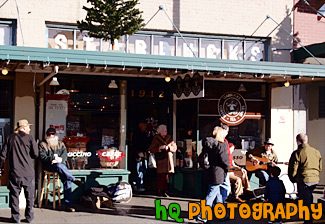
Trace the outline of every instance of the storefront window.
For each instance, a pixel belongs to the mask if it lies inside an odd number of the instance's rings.
[[[236,124],[230,124],[229,122],[230,128],[229,133],[227,137],[228,141],[234,143],[238,149],[244,147],[248,150],[261,145],[265,136],[266,126],[265,120],[267,111],[266,98],[266,91],[265,84],[253,83],[222,82],[222,83],[214,81],[205,81],[205,89],[206,97],[202,99],[199,99],[199,138],[201,139],[211,134],[214,127],[220,124],[220,107],[229,107],[233,106],[234,111],[238,113],[241,107],[239,104],[246,104],[243,113],[245,113],[244,119]],[[243,100],[242,102],[234,100],[227,104],[224,100],[221,105],[219,102],[223,96],[228,93],[235,93],[241,96]],[[244,85],[247,91],[238,91],[240,84]],[[243,141],[244,145],[241,145]]]
[[[114,43],[114,51],[119,51],[124,53],[126,51],[125,36],[122,36],[120,40],[115,40]],[[107,52],[107,51],[111,51],[112,50],[112,46],[110,41],[102,41],[102,51]]]
[[[16,22],[12,20],[0,20],[0,45],[15,45],[16,43],[15,37],[16,29]]]
[[[57,29],[49,28],[48,31],[48,46],[49,48],[64,49],[74,49],[73,44],[74,37],[73,32],[73,30],[69,30]]]
[[[195,57],[217,59],[245,60],[256,61],[268,61],[268,55],[264,52],[268,47],[268,39],[263,39],[255,40],[255,38],[245,37],[216,36],[212,35],[183,34],[184,39],[177,33],[148,31],[139,31],[133,35],[127,35],[121,36],[120,40],[114,40],[114,51],[139,54],[146,54],[168,56]],[[87,50],[94,51],[101,51],[105,52],[112,51],[112,46],[110,42],[90,37],[81,33],[77,26],[72,26],[56,24],[47,24],[48,28],[47,39],[47,46],[50,48]],[[0,22],[0,36],[1,34],[1,20]]]
[[[175,38],[171,37],[163,37],[155,36],[154,39],[153,54],[156,55],[162,55],[171,56],[175,56]]]
[[[107,87],[111,80],[111,77],[98,77],[94,78],[89,76],[81,77],[63,75],[58,77],[60,84],[61,91],[69,91],[69,103],[68,114],[66,118],[66,135],[63,139],[68,149],[68,169],[91,169],[113,167],[118,168],[120,160],[115,158],[121,155],[121,161],[125,161],[124,154],[119,150],[120,142],[120,100],[119,89],[111,89]],[[118,79],[115,83],[119,84]],[[108,157],[112,154],[113,157]]]
[[[186,42],[181,38],[177,38],[177,55],[175,56],[190,57],[196,57],[193,55],[193,51],[195,55],[198,56],[198,39],[190,38],[183,38],[187,41]]]
[[[203,39],[201,40],[200,57],[203,58],[220,59],[221,59],[221,49],[222,51],[221,44],[221,40],[209,40]]]
[[[259,61],[263,60],[264,56],[264,44],[259,42],[253,42],[245,41],[245,60],[252,61]]]
[[[225,41],[224,44],[224,54],[223,59],[238,60],[243,60],[243,41]]]
[[[78,31],[76,33],[76,50],[80,50],[95,51],[100,51],[100,39],[95,38],[91,37],[88,36],[86,32],[82,32]]]
[[[8,25],[4,25],[0,24],[0,45],[10,45],[10,39],[11,35],[10,28]]]
[[[151,54],[151,36],[135,35],[133,36],[129,36],[128,41],[128,53],[143,54]]]

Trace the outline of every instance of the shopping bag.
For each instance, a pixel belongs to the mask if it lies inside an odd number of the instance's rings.
[[[151,168],[157,168],[156,163],[155,154],[154,153],[150,153],[149,156],[148,167]]]

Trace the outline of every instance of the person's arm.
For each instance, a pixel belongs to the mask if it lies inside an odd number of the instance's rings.
[[[31,146],[31,157],[34,159],[38,157],[39,155],[39,151],[38,146],[34,138],[32,136],[31,138],[31,144],[30,142]]]
[[[291,155],[289,162],[288,169],[288,174],[289,178],[292,183],[296,183],[297,181],[296,182],[296,177],[298,169],[299,164],[296,157],[297,151],[294,151]]]
[[[168,145],[170,151],[172,152],[176,152],[177,148],[177,146],[175,142],[173,141],[171,141]]]
[[[220,143],[219,141],[218,145],[217,145],[220,156],[221,161],[220,166],[221,167],[226,171],[224,172],[228,172],[230,167],[229,162],[229,158],[227,150],[225,143]]]
[[[54,159],[51,153],[51,150],[46,150],[44,143],[43,141],[41,144],[40,142],[39,149],[39,156],[42,162],[44,163],[51,164],[53,159]]]
[[[9,137],[8,137],[5,142],[1,152],[0,153],[0,169],[2,170],[4,166],[6,158],[7,158],[8,149],[9,145]]]
[[[62,158],[62,159],[61,163],[65,163],[67,159],[67,148],[66,148],[64,143],[62,141],[61,144],[61,154],[58,156]]]
[[[149,152],[152,153],[157,153],[161,151],[162,149],[162,145],[159,144],[159,141],[157,141],[156,137],[154,137],[150,146],[148,149]]]

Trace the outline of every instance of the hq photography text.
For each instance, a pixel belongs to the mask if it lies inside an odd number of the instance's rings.
[[[213,220],[213,216],[218,219],[224,219],[228,213],[230,219],[235,219],[235,210],[237,209],[239,215],[241,219],[253,218],[254,220],[269,219],[273,221],[276,219],[283,219],[290,220],[294,216],[298,214],[299,219],[310,220],[311,218],[315,220],[321,219],[323,214],[322,207],[322,203],[315,204],[311,204],[310,207],[303,205],[303,200],[298,200],[298,204],[292,203],[280,203],[274,208],[271,203],[255,203],[251,205],[244,203],[240,204],[234,203],[221,204],[220,202],[213,207],[207,206],[205,200],[201,200],[201,203],[188,203],[188,219],[193,220],[201,213],[203,219]],[[179,223],[183,223],[184,219],[180,217],[181,211],[181,206],[177,203],[171,203],[167,208],[163,205],[161,205],[161,200],[155,200],[156,219],[165,221],[169,217]]]

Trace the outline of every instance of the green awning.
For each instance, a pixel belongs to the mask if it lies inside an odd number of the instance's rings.
[[[319,43],[306,46],[305,47],[308,51],[317,58],[325,58],[325,42],[321,43]],[[298,49],[293,51],[293,55],[294,61],[300,61],[309,57],[313,57],[302,47]]]
[[[104,66],[135,68],[152,69],[169,69],[188,70],[212,72],[225,72],[242,73],[280,75],[298,76],[307,77],[315,77],[325,78],[325,67],[321,65],[317,65],[290,63],[286,63],[236,60],[214,59],[197,58],[170,56],[162,56],[137,54],[114,52],[106,52],[71,50],[61,49],[41,48],[12,46],[0,46],[0,59],[3,65],[5,61],[29,62],[41,62],[55,64],[68,64]]]

